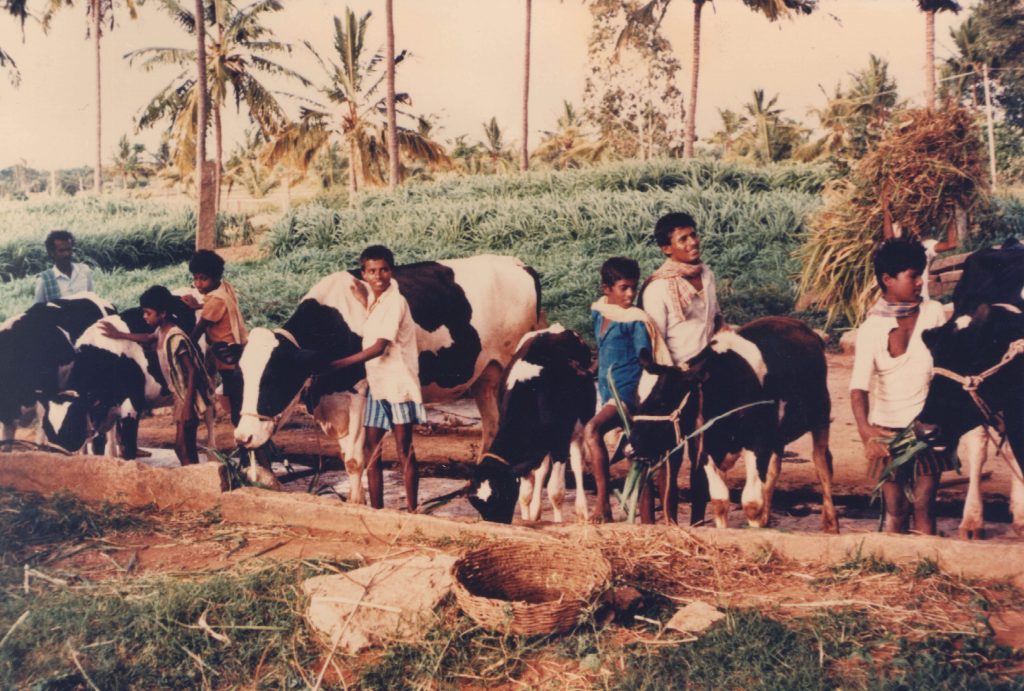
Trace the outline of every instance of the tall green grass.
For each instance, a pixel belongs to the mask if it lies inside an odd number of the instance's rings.
[[[104,270],[166,266],[188,258],[194,248],[195,211],[191,208],[143,201],[84,197],[79,199],[44,202],[7,203],[0,205],[0,282],[36,274],[50,265],[44,246],[44,240],[48,232],[55,229],[69,229],[76,237],[76,260]],[[222,214],[218,218],[218,231],[222,236],[230,228],[245,228],[248,221],[244,215]]]

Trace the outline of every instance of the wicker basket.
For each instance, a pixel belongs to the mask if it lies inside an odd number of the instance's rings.
[[[556,543],[514,543],[498,543],[468,552],[454,563],[455,596],[460,608],[478,623],[490,629],[523,635],[533,635],[565,632],[575,626],[587,601],[610,577],[610,565],[599,551]]]

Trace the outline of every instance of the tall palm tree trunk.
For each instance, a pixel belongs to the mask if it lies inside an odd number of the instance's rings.
[[[696,138],[695,122],[697,101],[700,57],[700,43],[701,13],[705,0],[694,0],[694,8],[692,38],[692,58],[691,81],[689,100],[686,106],[686,124],[684,148],[684,158],[690,159],[694,157],[694,149]]]
[[[211,103],[212,109],[215,139],[215,162],[214,175],[215,197],[215,213],[220,211],[221,203],[222,165],[223,158],[222,133],[221,107],[219,103]]]
[[[94,190],[97,195],[102,194],[102,148],[101,143],[102,121],[101,92],[101,52],[102,0],[92,0],[93,32],[95,55],[95,73],[96,83],[95,87],[96,115],[96,152],[94,176]]]
[[[209,206],[204,203],[204,176],[206,160],[206,126],[208,118],[208,99],[205,19],[203,0],[195,0],[195,15],[197,50],[197,84],[198,92],[196,135],[196,180],[198,208],[198,220],[196,232],[196,249],[213,249],[215,242],[215,224]]]
[[[386,67],[387,91],[386,99],[389,168],[388,187],[393,191],[400,182],[400,170],[397,131],[397,123],[395,99],[395,50],[393,16],[393,0],[386,0],[385,6],[386,22],[386,42],[387,46]]]
[[[528,148],[528,135],[529,131],[528,120],[531,43],[532,0],[525,0],[526,18],[524,55],[524,75],[522,109],[522,141],[520,155],[520,170],[525,172],[529,169]]]
[[[358,145],[353,135],[349,140],[349,201],[350,205],[354,205],[355,201],[355,196],[358,191],[358,181],[357,166],[359,165],[358,158]]]
[[[925,11],[926,27],[926,34],[925,38],[926,44],[925,69],[926,83],[926,103],[928,108],[934,108],[936,95],[935,66],[934,48],[935,40],[935,10]]]

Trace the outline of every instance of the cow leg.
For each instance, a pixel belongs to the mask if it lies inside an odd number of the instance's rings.
[[[338,437],[339,449],[346,468],[349,481],[349,493],[348,502],[355,504],[366,504],[363,488],[363,473],[366,466],[365,437],[365,428],[363,424],[363,419],[366,402],[366,395],[352,395],[347,411],[347,431]]]
[[[588,522],[589,516],[586,495],[584,487],[583,460],[583,449],[582,440],[579,427],[570,444],[569,461],[574,476],[576,491],[574,505],[577,522]]]
[[[528,513],[526,517],[531,521],[535,521],[539,520],[542,509],[542,500],[543,488],[549,472],[553,474],[558,471],[553,470],[551,456],[547,456],[533,473],[533,484]],[[563,476],[564,479],[564,462],[562,462]],[[549,500],[553,499],[549,490]],[[557,510],[560,515],[560,505]]]
[[[692,439],[687,446],[687,452],[690,462],[690,478],[691,510],[690,525],[696,525],[704,521],[707,504],[710,498],[708,478],[703,470],[703,466],[707,459],[698,457],[698,444]]]
[[[678,475],[682,462],[682,456],[681,451],[671,455],[658,477],[659,481],[659,494],[662,500],[663,522],[669,525],[678,523]]]
[[[105,433],[106,445],[105,457],[110,458],[121,458],[121,447],[116,424],[114,424],[109,427]]]
[[[772,453],[763,451],[758,453],[744,448],[740,455],[743,460],[746,474],[746,479],[741,499],[741,505],[750,527],[764,527],[768,520],[764,515],[767,507],[765,503],[766,485],[765,480]]]
[[[567,464],[566,460],[562,460],[553,462],[550,476],[548,480],[547,489],[548,497],[552,507],[553,516],[553,520],[559,523],[563,522],[562,506],[566,492],[566,468]]]
[[[529,472],[521,478],[519,489],[518,503],[520,510],[521,516],[524,521],[530,520],[530,509],[535,488],[540,486],[535,482],[537,473],[541,469],[539,468]],[[548,462],[546,458],[541,465]]]
[[[958,454],[968,476],[968,485],[959,532],[960,538],[969,540],[984,538],[983,502],[980,485],[983,467],[987,459],[987,435],[984,427],[979,426],[962,435],[958,448]]]
[[[40,402],[37,401],[35,405],[36,414],[35,421],[35,442],[37,446],[42,446],[46,444],[47,440],[45,435],[45,431],[43,427],[43,419],[46,413],[44,405]]]
[[[829,446],[830,431],[828,425],[820,428],[811,430],[812,440],[812,459],[822,492],[822,519],[823,531],[827,533],[838,534],[839,530],[837,515],[833,500],[832,484],[833,474],[833,461]]]
[[[10,451],[15,438],[16,422],[14,421],[2,421],[0,424],[0,440],[2,440],[2,447],[4,451]]]
[[[1016,472],[1011,472],[1011,490],[1010,503],[1013,520],[1013,528],[1019,537],[1024,537],[1024,482]],[[1012,459],[1007,461],[1012,463]],[[1015,470],[1011,467],[1011,471]]]
[[[708,481],[710,500],[716,527],[721,528],[728,528],[728,515],[730,508],[729,490],[725,480],[725,472],[717,466],[709,455],[704,462],[704,469]]]
[[[91,449],[92,455],[103,456],[108,444],[108,439],[106,434],[97,433],[92,439],[91,444]]]
[[[502,368],[498,363],[491,361],[483,370],[471,388],[481,417],[482,438],[480,451],[481,455],[489,449],[497,433],[499,421],[498,392],[502,372]]]

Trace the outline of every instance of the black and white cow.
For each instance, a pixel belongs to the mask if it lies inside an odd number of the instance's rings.
[[[703,468],[707,484],[703,483],[699,467],[691,470],[692,522],[702,522],[709,497],[717,527],[726,527],[730,501],[724,474],[742,457],[746,468],[746,482],[742,495],[742,507],[750,525],[763,528],[769,520],[773,494],[785,445],[810,431],[813,441],[813,460],[822,489],[824,530],[838,533],[838,524],[832,499],[832,462],[828,446],[831,402],[826,383],[826,364],[823,341],[801,321],[784,317],[767,317],[751,322],[735,332],[721,332],[683,368],[654,365],[647,356],[641,359],[647,373],[640,385],[641,401],[637,415],[662,419],[634,421],[630,441],[635,459],[650,463],[677,445],[677,436],[686,436],[704,423],[743,406],[764,401],[771,403],[752,405],[719,420],[704,432],[700,443],[707,458]],[[669,476],[670,492],[675,490],[675,480]]]
[[[526,334],[502,378],[499,397],[500,416],[497,434],[490,448],[475,469],[468,495],[469,500],[485,520],[511,523],[518,498],[524,520],[538,520],[541,508],[541,491],[547,471],[551,471],[548,493],[556,522],[562,522],[561,504],[564,499],[566,460],[570,462],[576,482],[575,509],[577,520],[587,520],[587,505],[583,487],[582,427],[594,414],[596,402],[594,379],[590,371],[591,351],[579,334],[557,324],[547,329]]]
[[[472,391],[481,414],[484,450],[491,445],[498,421],[497,391],[501,373],[511,358],[522,335],[536,327],[540,316],[540,287],[536,273],[514,257],[486,255],[395,267],[394,278],[416,324],[422,394],[426,402],[452,400]],[[362,350],[361,337],[365,316],[356,276],[348,271],[328,275],[309,290],[290,319],[279,329],[253,328],[239,364],[243,379],[242,417],[235,431],[236,441],[252,449],[267,442],[313,373],[330,361]],[[356,366],[316,377],[306,391],[304,403],[325,431],[336,436],[350,479],[350,502],[363,503],[362,471],[364,467],[362,420],[366,388],[364,367]]]
[[[999,415],[1005,428],[1006,439],[1018,462],[1011,465],[1011,507],[1014,529],[1024,536],[1024,396],[1024,316],[1018,306],[1006,304],[978,306],[973,314],[956,316],[941,327],[924,332],[923,339],[932,354],[935,371],[924,406],[916,423],[916,434],[938,450],[954,448],[961,437],[979,426],[994,424],[989,414]],[[981,537],[983,525],[980,491],[980,464],[976,463],[969,468],[971,484],[960,529],[961,537]],[[967,390],[973,389],[977,399]]]
[[[3,443],[13,441],[17,419],[63,389],[74,355],[74,343],[89,326],[104,316],[114,313],[114,306],[92,293],[81,293],[74,296],[34,305],[25,312],[9,319],[0,325],[0,423]]]
[[[103,334],[100,326],[106,321],[122,332],[129,331],[129,326],[120,315],[111,315],[90,326],[75,343],[76,352],[67,382],[61,392],[47,401],[43,425],[49,442],[69,452],[80,450],[91,437],[107,433],[117,423],[121,423],[121,450],[108,445],[107,454],[133,459],[137,456],[137,434],[139,414],[160,400],[163,387],[154,375],[142,346],[132,341],[111,339]]]
[[[139,413],[154,407],[174,404],[163,375],[156,352],[131,341],[110,339],[104,335],[97,322],[88,328],[75,345],[76,352],[68,380],[63,390],[47,403],[43,426],[47,437],[52,444],[69,451],[81,449],[89,439],[94,439],[94,453],[101,453],[104,433],[113,432],[106,450],[108,457],[117,455],[129,460],[136,458]],[[143,320],[141,308],[135,307],[100,321],[108,321],[119,331],[140,334],[152,333],[154,329]],[[189,334],[196,324],[197,314],[181,301],[170,316],[175,323]],[[210,448],[215,446],[214,428],[215,411],[212,406],[207,409],[206,423]]]

